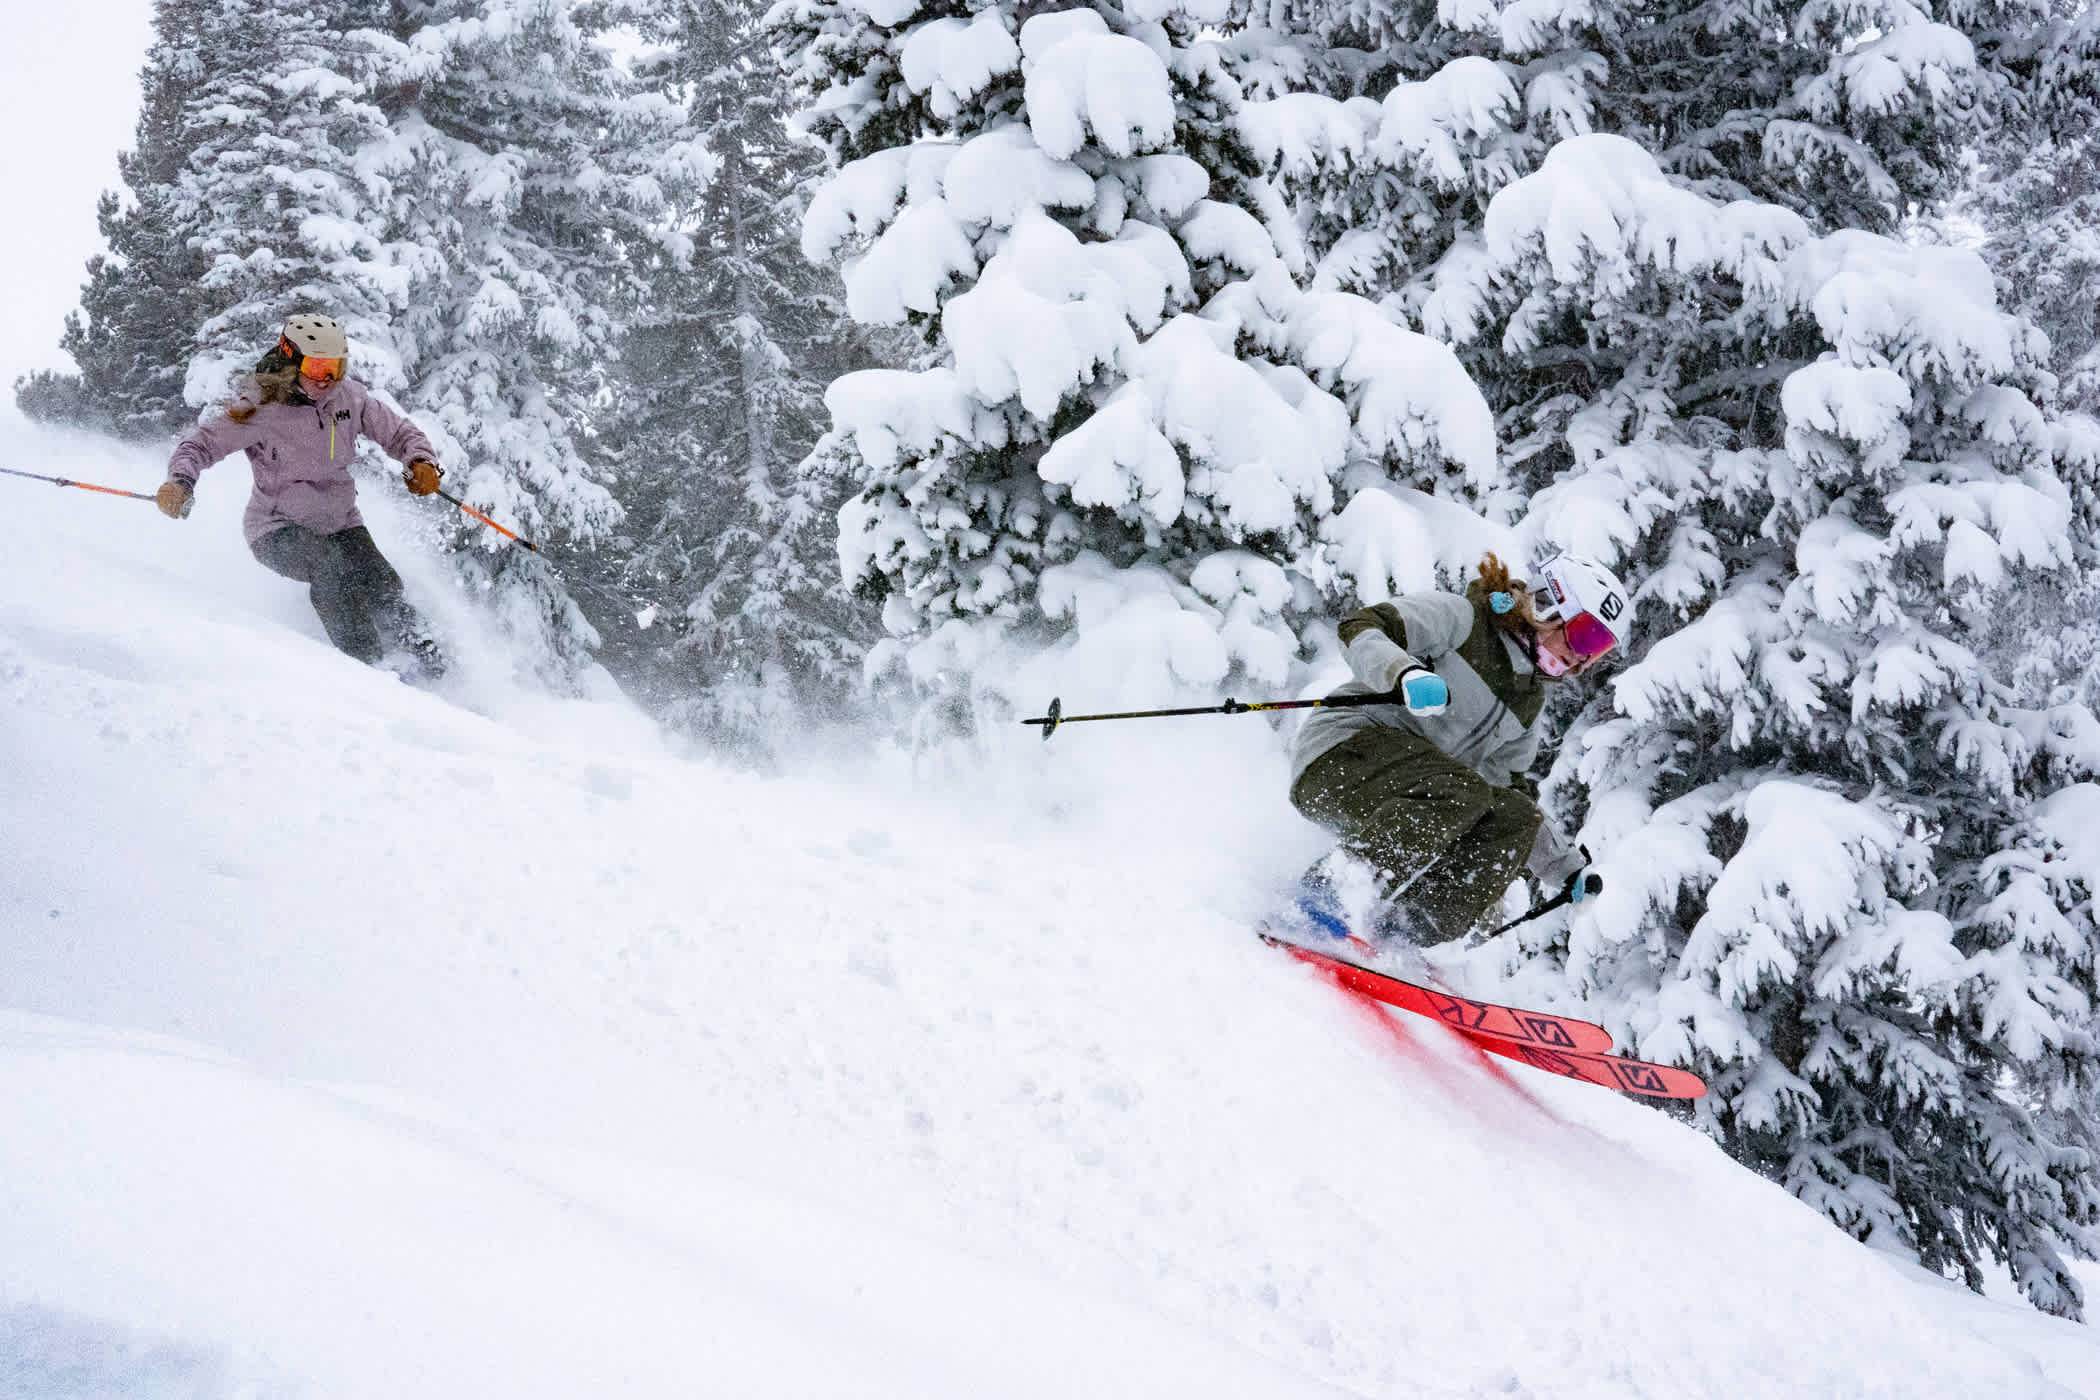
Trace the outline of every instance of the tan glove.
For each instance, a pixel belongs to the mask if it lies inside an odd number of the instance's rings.
[[[418,496],[426,496],[439,491],[442,469],[435,463],[422,458],[409,462],[403,473],[404,482],[411,493]]]
[[[186,518],[190,512],[193,501],[192,489],[180,480],[171,479],[164,482],[158,489],[154,498],[157,506],[168,517],[176,519]]]

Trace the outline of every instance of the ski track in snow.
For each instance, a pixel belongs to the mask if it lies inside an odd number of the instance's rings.
[[[0,1396],[432,1395],[1043,1396],[2100,1396],[2094,1332],[1965,1292],[1853,1243],[1659,1110],[1475,1056],[1434,1025],[1368,1012],[1248,935],[1253,917],[1320,844],[1282,802],[1283,767],[1259,721],[1222,719],[986,736],[975,759],[935,772],[884,752],[764,778],[675,754],[618,699],[551,700],[522,687],[416,542],[420,507],[365,486],[370,524],[460,653],[449,704],[335,655],[300,593],[248,559],[239,534],[246,470],[235,460],[206,476],[195,516],[176,525],[143,504],[9,481],[0,585],[0,1179]],[[158,459],[3,425],[7,459],[150,490]]]

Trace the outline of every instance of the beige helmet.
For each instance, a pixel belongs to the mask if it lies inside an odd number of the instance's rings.
[[[290,315],[283,324],[281,348],[294,358],[309,356],[327,359],[344,359],[349,353],[347,337],[340,323],[329,316],[303,312]]]

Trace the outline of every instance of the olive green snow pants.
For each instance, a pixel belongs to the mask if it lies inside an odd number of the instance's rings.
[[[1532,850],[1543,817],[1537,805],[1517,790],[1498,788],[1412,731],[1382,727],[1357,733],[1313,760],[1290,790],[1292,804],[1308,818],[1338,834],[1344,848],[1381,871],[1381,889],[1410,924],[1417,943],[1447,942],[1468,933],[1506,892]]]

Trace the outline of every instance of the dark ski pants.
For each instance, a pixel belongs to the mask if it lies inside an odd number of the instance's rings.
[[[256,541],[252,549],[259,561],[282,576],[309,584],[311,602],[332,643],[341,651],[368,664],[378,664],[388,644],[420,627],[420,620],[406,602],[401,580],[379,551],[367,529],[359,525],[326,536],[300,526],[286,526]]]
[[[1517,878],[1533,847],[1543,817],[1538,806],[1521,792],[1495,786],[1412,731],[1383,727],[1359,732],[1314,760],[1295,783],[1289,796],[1301,814],[1338,834],[1345,849],[1382,871],[1381,885],[1418,943],[1448,942],[1469,932]]]

